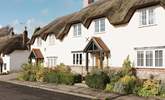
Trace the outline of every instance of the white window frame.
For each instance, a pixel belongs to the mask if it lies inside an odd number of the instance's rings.
[[[52,35],[48,35],[48,45],[50,46],[55,45],[55,38],[56,40],[55,35],[51,34]]]
[[[145,49],[141,48],[143,49],[139,48],[141,49],[136,50],[136,66],[142,68],[140,67],[145,68],[162,68],[164,65],[164,60],[163,62],[164,58],[164,52],[165,48],[152,48],[150,49],[146,48],[148,49],[143,48]],[[143,57],[141,57],[141,53],[143,53]],[[144,64],[141,64],[142,63]]]
[[[37,39],[36,37],[36,45],[38,46],[42,46],[42,40],[39,36]]]
[[[54,56],[50,56],[48,57],[47,58],[47,64],[48,68],[55,67],[57,65],[57,61],[58,57]]]
[[[163,65],[163,50],[155,50],[155,67],[162,67]],[[162,55],[160,55],[161,52]],[[157,53],[159,54],[156,54]]]
[[[146,57],[145,58],[146,65],[144,66],[148,67],[152,67],[153,65],[153,51],[146,51],[145,54]]]
[[[97,33],[105,32],[106,28],[106,25],[105,18],[101,18],[94,20],[94,32]],[[102,24],[102,22],[103,22],[103,23]]]
[[[137,51],[137,66],[144,66],[144,51]]]
[[[73,53],[73,59],[72,57],[73,61],[73,65],[82,65],[83,59],[83,54],[81,53]]]
[[[140,10],[139,13],[139,26],[145,26],[156,25],[156,17],[155,8],[153,7],[148,7],[150,8],[145,8]]]
[[[73,27],[73,35],[74,37],[78,37],[82,35],[82,27],[81,23],[77,23],[79,24],[74,24]]]

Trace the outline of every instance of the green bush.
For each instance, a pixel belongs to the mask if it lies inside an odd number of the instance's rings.
[[[21,74],[19,75],[18,79],[26,81],[43,81],[44,75],[46,73],[44,67],[40,64],[31,64],[27,63],[29,64],[24,64],[21,66],[22,68]]]
[[[140,96],[146,96],[144,97],[153,96],[157,96],[159,93],[159,87],[160,89],[159,85],[159,81],[155,80],[148,80],[144,81],[144,82],[141,88],[139,89],[138,94]]]
[[[49,72],[45,77],[45,79],[44,77],[45,82],[52,83],[60,84],[73,85],[74,83],[74,75],[72,73],[60,72]]]
[[[165,98],[165,84],[161,84],[160,87],[160,91],[159,89],[160,93],[160,96]]]
[[[114,84],[109,83],[109,84],[106,85],[105,92],[113,92]]]
[[[95,71],[94,71],[86,76],[85,79],[86,84],[90,87],[92,88],[99,89],[105,89],[107,83],[109,83],[109,78],[107,74],[102,71],[97,70]]]
[[[74,83],[81,83],[82,81],[82,75],[80,74],[74,74]]]

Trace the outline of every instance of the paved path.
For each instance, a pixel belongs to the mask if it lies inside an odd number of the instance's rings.
[[[61,93],[52,92],[45,90],[38,89],[29,87],[23,86],[18,85],[4,82],[0,82],[0,100],[89,100],[89,99],[82,97],[75,96]]]

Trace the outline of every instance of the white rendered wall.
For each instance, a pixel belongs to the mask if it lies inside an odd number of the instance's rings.
[[[59,65],[59,63],[63,63],[67,65],[72,65],[73,59],[71,51],[79,51],[83,50],[86,45],[89,41],[86,41],[86,38],[91,38],[92,36],[101,37],[102,39],[109,48],[111,52],[111,57],[109,61],[109,65],[113,67],[118,67],[122,66],[123,61],[129,54],[131,58],[131,60],[135,62],[135,54],[136,56],[134,49],[136,47],[141,47],[160,46],[164,46],[165,44],[164,33],[165,19],[165,10],[164,8],[159,6],[154,6],[157,8],[155,9],[156,15],[156,24],[152,26],[143,27],[139,27],[139,11],[137,10],[132,17],[129,23],[128,24],[115,26],[111,25],[107,19],[106,20],[106,31],[102,33],[98,34],[95,34],[94,29],[94,22],[93,20],[88,30],[82,24],[82,36],[78,37],[73,37],[73,28],[72,26],[70,30],[68,36],[65,37],[63,41],[56,40],[54,46],[46,46],[46,41],[41,49],[45,57],[48,56],[54,56],[58,57],[57,61]],[[85,65],[85,53],[83,56],[83,65]],[[89,65],[92,65],[92,61],[90,58]],[[42,49],[45,48],[47,49],[45,50],[44,53]],[[36,46],[32,46],[32,48],[34,47]]]

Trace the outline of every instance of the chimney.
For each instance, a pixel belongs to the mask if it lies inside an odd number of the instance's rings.
[[[27,27],[25,25],[25,29],[23,33],[23,46],[26,46],[27,44],[28,38],[28,34]]]
[[[84,8],[97,1],[99,0],[83,0],[83,6]]]

